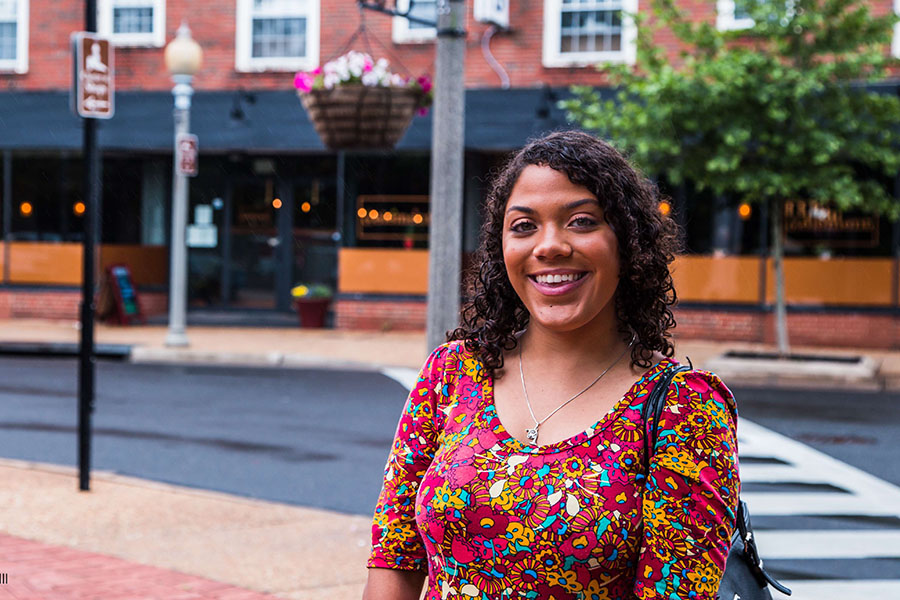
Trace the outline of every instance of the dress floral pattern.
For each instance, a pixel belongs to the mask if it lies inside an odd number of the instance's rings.
[[[646,478],[641,407],[661,373],[675,362],[667,358],[650,369],[600,421],[579,435],[550,445],[532,446],[513,438],[499,421],[493,400],[492,382],[479,359],[458,341],[438,347],[428,358],[402,414],[389,458],[372,528],[373,549],[367,566],[407,570],[428,569],[427,599],[525,599],[529,600],[714,599],[730,545],[739,491],[736,432],[736,411],[732,394],[716,375],[696,370],[677,374],[673,382],[659,426],[659,436]]]

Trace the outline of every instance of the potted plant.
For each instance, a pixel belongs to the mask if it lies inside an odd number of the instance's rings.
[[[369,54],[352,51],[311,71],[301,71],[296,74],[294,84],[301,101],[323,143],[331,149],[392,149],[404,134],[416,112],[424,115],[433,98],[431,80],[428,76],[406,77],[390,72],[388,60],[382,58],[375,61]]]
[[[321,328],[325,326],[325,320],[327,316],[333,293],[330,287],[324,284],[302,283],[292,287],[291,293],[301,326],[311,328]]]

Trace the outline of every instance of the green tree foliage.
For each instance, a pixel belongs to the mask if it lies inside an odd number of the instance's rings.
[[[744,6],[756,24],[747,30],[718,31],[714,23],[692,23],[673,0],[653,0],[654,27],[639,16],[637,69],[626,65],[605,65],[618,91],[615,100],[603,101],[595,89],[574,87],[575,98],[562,102],[571,120],[610,139],[650,173],[663,174],[673,184],[688,178],[700,187],[751,202],[793,198],[813,199],[843,209],[856,208],[900,218],[900,208],[885,188],[884,179],[900,170],[900,102],[893,87],[878,91],[869,85],[884,79],[895,16],[872,17],[866,2],[855,0],[792,0],[786,2],[745,0]],[[669,27],[685,47],[676,65],[670,62],[663,48],[655,45],[652,37],[657,27]]]
[[[562,103],[570,120],[611,140],[649,173],[662,175],[674,185],[688,179],[697,187],[746,202],[771,204],[776,286],[776,326],[779,352],[788,353],[784,291],[781,203],[789,199],[808,199],[843,210],[854,209],[900,219],[900,206],[886,184],[900,169],[900,105],[895,86],[880,85],[892,60],[889,51],[896,16],[873,17],[865,0],[737,0],[753,20],[752,28],[722,32],[711,22],[695,22],[671,0],[651,0],[652,18],[638,14],[637,65],[603,65],[617,91],[614,100],[603,101],[595,88],[575,86],[573,98]],[[684,47],[675,60],[654,42],[654,32],[661,27],[669,28]]]

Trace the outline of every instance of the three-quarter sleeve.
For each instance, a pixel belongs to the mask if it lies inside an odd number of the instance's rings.
[[[691,598],[695,600],[715,600],[730,546],[731,535],[735,527],[738,498],[740,490],[736,430],[737,415],[733,395],[717,376],[700,370],[676,375],[658,427],[659,437],[649,464],[649,474],[643,494],[643,539],[635,578],[635,596],[641,600],[661,598]]]
[[[442,345],[429,356],[419,374],[416,385],[409,395],[400,419],[392,447],[385,468],[384,483],[376,506],[372,529],[372,551],[366,566],[406,570],[426,569],[426,553],[416,525],[415,514],[416,496],[422,477],[434,458],[443,415],[439,410],[439,400],[445,392],[443,378],[448,345]]]

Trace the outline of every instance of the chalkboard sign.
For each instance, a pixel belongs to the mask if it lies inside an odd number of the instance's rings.
[[[140,306],[138,294],[133,282],[129,266],[120,264],[108,266],[100,299],[98,303],[98,312],[101,318],[105,318],[123,325],[131,324],[136,321],[146,322]]]

